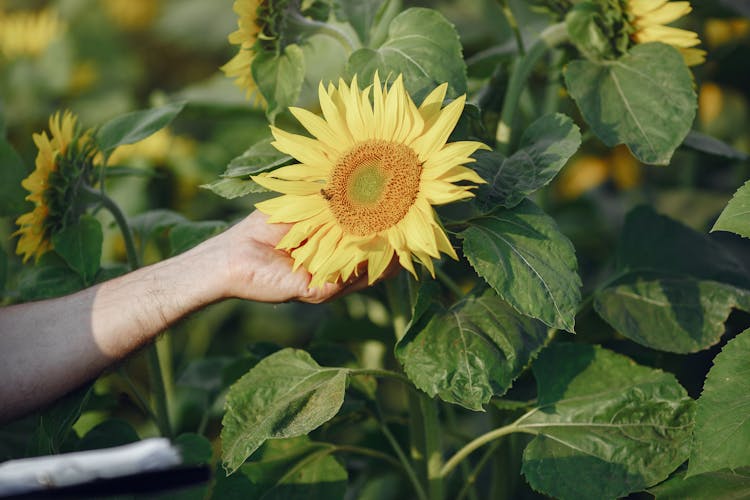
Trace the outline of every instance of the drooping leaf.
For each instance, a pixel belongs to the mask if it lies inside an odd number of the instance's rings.
[[[690,276],[697,279],[716,281],[750,289],[750,280],[743,265],[724,248],[709,236],[699,233],[668,217],[657,214],[649,206],[639,206],[629,213],[626,219],[616,253],[616,267],[619,271],[667,273]]]
[[[179,213],[171,210],[163,209],[156,209],[141,213],[128,219],[128,223],[135,236],[139,238],[143,242],[147,241],[160,235],[178,224],[186,223],[187,219]]]
[[[628,53],[618,59],[597,61],[577,60],[568,64],[565,71],[565,79],[568,91],[576,102],[585,120],[600,139],[609,147],[625,143],[637,158],[644,163],[666,165],[691,129],[697,106],[697,99],[693,87],[692,75],[679,52],[672,47],[661,43],[648,43],[634,46]]]
[[[29,202],[24,199],[29,193],[22,187],[21,182],[28,175],[28,171],[21,158],[9,143],[4,138],[0,137],[0,170],[0,216],[16,216],[31,210],[34,206]]]
[[[52,242],[55,250],[65,261],[70,267],[80,275],[84,283],[88,285],[92,284],[99,269],[102,251],[103,233],[101,225],[97,219],[89,215],[82,215],[77,223],[69,226],[52,236]]]
[[[542,352],[532,367],[538,384],[538,406],[515,423],[522,431],[538,434],[525,450],[523,458],[523,472],[533,488],[555,498],[580,500],[622,497],[662,481],[685,460],[688,454],[694,404],[672,374],[637,365],[628,358],[596,346],[577,344],[554,344]]]
[[[343,402],[348,370],[337,368],[321,368],[306,352],[288,348],[271,355],[259,363],[229,389],[226,402],[226,412],[222,422],[223,428],[221,433],[224,465],[228,473],[232,473],[262,444],[268,439],[300,436],[308,433],[332,418],[338,411]]]
[[[176,255],[185,251],[197,245],[203,241],[223,231],[228,225],[222,221],[207,221],[190,221],[176,224],[170,229],[169,233],[170,255]]]
[[[741,468],[732,471],[726,470],[712,472],[686,478],[684,472],[677,473],[666,481],[648,490],[658,500],[683,500],[687,499],[694,500],[744,500],[750,497],[750,468]]]
[[[61,296],[78,291],[85,286],[81,276],[70,268],[60,257],[49,252],[43,256],[35,266],[24,268],[19,279],[18,288],[19,294],[22,301],[39,300]]]
[[[413,322],[396,348],[396,354],[406,373],[416,386],[431,396],[437,395],[445,401],[458,404],[470,409],[479,411],[492,397],[504,394],[530,361],[548,340],[548,328],[542,322],[520,315],[497,295],[491,288],[480,295],[468,297],[446,310],[436,306],[432,313],[423,313],[417,321]]]
[[[463,252],[475,270],[496,290],[500,297],[509,303],[519,312],[537,319],[552,327],[573,331],[575,315],[580,298],[581,280],[576,271],[577,262],[572,244],[559,230],[555,221],[529,200],[525,200],[513,209],[501,209],[482,217],[471,220],[468,228],[458,235],[463,241]]]
[[[467,88],[465,63],[462,56],[461,45],[455,28],[443,15],[433,9],[419,8],[410,8],[400,13],[390,22],[386,39],[376,48],[362,48],[352,53],[347,64],[347,72],[352,76],[356,74],[361,83],[372,82],[376,70],[382,79],[392,79],[403,73],[405,86],[412,96],[445,82],[449,83],[448,97],[455,97],[465,93]]]
[[[274,123],[276,116],[291,106],[295,104],[299,96],[305,74],[305,62],[302,49],[297,44],[289,44],[284,49],[283,53],[277,54],[273,52],[262,52],[255,57],[252,63],[252,70],[253,78],[266,101],[266,114],[270,122]]]
[[[685,137],[683,144],[688,147],[701,152],[736,160],[746,160],[748,155],[719,140],[714,137],[704,134],[695,130],[691,130],[689,134]]]
[[[729,231],[740,235],[746,238],[750,238],[750,181],[747,181],[743,186],[738,189],[714,225],[711,231]]]
[[[644,275],[632,274],[615,284],[600,291],[595,295],[594,306],[598,314],[619,332],[635,342],[654,349],[678,353],[688,353],[700,351],[717,343],[725,330],[724,324],[733,308],[750,310],[750,292],[722,283],[669,274]]]
[[[746,330],[730,341],[716,357],[706,379],[702,393],[697,404],[694,435],[688,470],[688,477],[703,473],[750,466],[750,362],[750,330]]]
[[[186,103],[184,101],[171,103],[160,107],[132,112],[116,117],[103,125],[96,133],[96,141],[102,151],[106,153],[120,145],[131,144],[146,138],[169,124],[183,109]]]
[[[570,118],[563,114],[545,115],[532,123],[522,136],[519,149],[507,159],[495,152],[480,151],[475,154],[477,162],[471,166],[488,182],[477,190],[476,202],[484,211],[491,211],[501,205],[507,208],[512,208],[522,201],[525,197],[549,183],[558,173],[580,146],[581,142],[580,130]]]

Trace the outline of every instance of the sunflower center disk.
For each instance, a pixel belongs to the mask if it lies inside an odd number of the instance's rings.
[[[366,236],[389,228],[402,220],[418,196],[422,167],[415,152],[403,144],[380,140],[374,140],[358,144],[340,158],[333,170],[328,184],[322,193],[327,199],[332,212],[342,227],[352,234],[360,236]]]

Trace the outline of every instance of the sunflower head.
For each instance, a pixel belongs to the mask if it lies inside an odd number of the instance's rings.
[[[97,152],[93,143],[91,131],[80,132],[76,117],[67,110],[61,117],[59,111],[49,119],[49,135],[45,131],[33,135],[33,139],[38,149],[34,170],[21,184],[30,194],[25,198],[34,204],[33,210],[21,216],[15,221],[19,228],[14,234],[20,236],[15,253],[23,256],[24,263],[33,256],[37,259],[52,248],[51,236],[68,225],[74,223],[83,212],[78,193],[81,187],[95,182],[94,165]]]
[[[31,11],[19,11],[3,13],[0,9],[0,54],[6,59],[11,60],[23,57],[35,57],[40,55],[48,48],[50,44],[62,34],[65,28],[56,11],[51,8],[47,8],[37,12]]]
[[[446,142],[463,110],[465,95],[442,107],[448,84],[440,85],[417,107],[405,89],[402,77],[398,76],[390,88],[382,84],[376,72],[372,85],[360,91],[355,77],[349,86],[341,79],[338,86],[319,84],[319,95],[322,117],[300,108],[289,109],[313,137],[294,134],[272,127],[276,149],[294,157],[299,163],[253,177],[256,182],[283,195],[257,204],[257,208],[270,216],[269,221],[294,224],[277,246],[291,253],[295,268],[302,266],[312,274],[311,287],[350,278],[366,263],[370,283],[380,277],[394,257],[416,277],[413,261],[420,262],[434,273],[432,259],[439,258],[440,252],[458,258],[432,207],[472,197],[471,189],[484,182],[476,172],[464,165],[473,161],[471,155],[485,144],[471,141]]]
[[[237,86],[244,90],[248,99],[257,104],[263,101],[252,75],[251,66],[256,54],[262,51],[277,51],[282,47],[284,27],[284,16],[289,0],[235,0],[233,8],[238,17],[238,29],[230,34],[228,39],[231,44],[239,46],[238,53],[221,68],[227,76],[234,78]]]
[[[636,43],[661,42],[675,47],[681,52],[687,64],[691,66],[701,64],[705,61],[706,52],[695,47],[701,43],[697,33],[687,30],[666,26],[691,12],[692,8],[689,1],[647,0],[627,0],[627,9],[632,30],[631,39]]]

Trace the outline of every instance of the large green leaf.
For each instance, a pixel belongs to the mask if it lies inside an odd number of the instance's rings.
[[[185,251],[197,245],[203,241],[223,231],[227,227],[227,223],[220,221],[205,220],[196,222],[190,221],[175,224],[169,232],[170,255],[176,255]]]
[[[52,236],[52,242],[55,250],[65,261],[70,267],[80,275],[86,285],[92,284],[99,269],[102,250],[103,234],[101,225],[97,219],[89,215],[82,215],[76,224],[68,226]]]
[[[335,0],[334,6],[337,18],[347,21],[354,29],[363,45],[368,45],[370,38],[370,31],[376,20],[384,4],[384,0],[362,0],[355,2],[344,0]]]
[[[558,113],[539,118],[529,126],[523,134],[519,149],[507,159],[495,152],[480,151],[475,154],[477,162],[471,166],[488,182],[480,187],[477,192],[476,202],[481,209],[489,212],[501,205],[507,208],[512,208],[522,201],[525,197],[549,183],[581,145],[580,130],[568,116]]]
[[[299,97],[305,74],[305,61],[302,49],[297,44],[289,44],[284,49],[283,53],[277,54],[273,52],[262,52],[255,57],[252,63],[252,70],[253,78],[266,101],[266,115],[273,124],[277,115],[285,110],[290,106],[294,105]]]
[[[656,272],[687,275],[698,279],[717,281],[745,288],[750,290],[750,280],[742,264],[723,247],[709,236],[695,231],[672,219],[655,213],[650,207],[640,206],[629,213],[626,219],[616,253],[616,266],[619,271],[636,272]]]
[[[714,225],[711,231],[726,231],[733,232],[747,238],[750,238],[750,181],[747,181],[743,186],[738,189]]]
[[[471,220],[468,228],[458,235],[463,241],[463,251],[473,267],[497,292],[501,297],[521,313],[536,318],[553,327],[573,331],[575,316],[580,298],[581,281],[576,271],[577,262],[572,244],[559,230],[555,221],[528,199],[511,210],[501,209],[482,217]]]
[[[694,438],[688,470],[688,476],[715,471],[726,468],[732,469],[750,466],[750,330],[746,330],[728,343],[714,360],[714,365],[709,372],[701,396],[698,401],[695,422]]]
[[[646,163],[664,165],[669,163],[673,153],[681,144],[691,128],[697,107],[697,99],[693,87],[692,75],[680,53],[672,47],[661,43],[649,43],[634,46],[629,53],[616,60],[604,60],[600,61],[578,60],[569,63],[565,71],[566,85],[586,121],[601,140],[610,147],[622,143],[626,144],[638,159]]]
[[[347,370],[338,368],[321,368],[306,352],[288,348],[269,356],[259,363],[230,388],[226,401],[226,411],[221,434],[224,466],[229,473],[233,472],[262,444],[268,439],[300,436],[308,433],[332,418],[338,411],[343,402],[347,379]]]
[[[750,468],[742,468],[731,471],[727,470],[712,472],[686,478],[684,472],[676,474],[666,481],[648,490],[658,500],[745,500],[750,498]]]
[[[246,177],[252,175],[256,175],[260,173],[270,171],[287,164],[292,161],[292,157],[276,149],[271,143],[275,140],[271,137],[267,137],[254,144],[239,156],[231,160],[222,176],[226,178]]]
[[[236,178],[222,178],[210,183],[201,185],[200,187],[211,191],[217,195],[227,199],[233,199],[255,193],[264,193],[269,191],[250,179]]]
[[[663,274],[651,275],[640,275],[632,274],[615,284],[600,291],[595,295],[594,306],[599,315],[619,332],[632,340],[650,348],[677,353],[690,353],[705,349],[717,343],[724,332],[724,324],[733,308],[750,310],[750,292],[725,284],[713,281],[701,280],[685,276]]]
[[[403,74],[405,86],[412,96],[445,82],[449,83],[448,97],[454,97],[466,93],[467,88],[465,63],[462,56],[461,45],[455,28],[444,16],[435,10],[423,8],[411,8],[402,12],[391,21],[386,39],[376,48],[363,48],[351,53],[346,70],[352,75],[357,74],[361,83],[373,82],[374,72],[378,71],[382,79],[394,79],[398,74]]]
[[[61,296],[81,290],[85,285],[80,275],[71,269],[60,257],[53,253],[43,255],[36,266],[24,268],[21,273],[18,286],[21,301],[33,301]]]
[[[458,404],[473,410],[481,410],[491,397],[503,395],[529,362],[548,340],[548,329],[542,322],[520,315],[497,295],[491,288],[480,295],[467,297],[447,310],[437,306],[432,314],[422,314],[420,319],[411,324],[405,336],[396,347],[396,354],[406,373],[416,386],[431,396],[437,395],[445,401]]]
[[[542,352],[533,367],[538,386],[538,406],[515,422],[520,430],[538,435],[526,448],[523,458],[523,472],[533,488],[556,498],[577,500],[617,498],[661,482],[688,457],[694,402],[671,374],[637,365],[628,358],[596,346],[577,344],[554,344]]]
[[[0,216],[15,216],[31,210],[34,206],[29,202],[24,199],[29,193],[22,187],[21,182],[28,174],[28,171],[22,160],[10,144],[4,139],[0,137],[0,186]]]
[[[121,145],[134,143],[146,138],[167,125],[180,113],[185,106],[185,102],[175,102],[156,108],[136,111],[119,116],[104,124],[96,133],[96,140],[100,149],[106,153]]]
[[[716,156],[737,160],[745,160],[749,157],[746,153],[739,151],[730,145],[721,141],[714,137],[701,133],[693,129],[685,138],[683,145],[698,151]]]

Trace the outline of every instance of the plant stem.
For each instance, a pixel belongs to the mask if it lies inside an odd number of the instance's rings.
[[[507,21],[513,32],[516,42],[520,56],[525,54],[525,49],[524,44],[519,27],[511,6],[509,5],[508,0],[501,0],[501,7],[504,15]]]
[[[360,44],[351,38],[345,31],[334,25],[305,17],[295,10],[287,16],[287,21],[295,27],[303,31],[313,33],[321,33],[337,40],[346,50],[347,56],[357,49],[358,49]]]
[[[419,500],[429,500],[425,491],[411,463],[396,439],[390,431],[385,422],[379,403],[376,400],[376,405],[378,416],[379,425],[382,432],[390,444],[396,454],[416,493]]]
[[[506,435],[516,432],[530,432],[517,425],[520,419],[513,423],[493,430],[478,437],[464,446],[453,455],[445,464],[441,470],[441,474],[444,478],[466,457],[475,450],[487,443]]]
[[[461,467],[461,471],[464,481],[464,486],[459,494],[459,498],[461,498],[467,494],[470,496],[470,500],[478,500],[477,493],[473,487],[474,481],[471,480],[471,473],[469,470],[469,465],[463,460],[460,465]],[[456,413],[452,405],[445,405],[445,413],[447,421],[451,429],[456,433],[458,425],[457,422]]]
[[[559,23],[550,26],[541,33],[538,40],[534,43],[527,53],[516,60],[513,66],[512,73],[503,102],[503,109],[496,134],[498,151],[507,155],[513,142],[514,133],[513,126],[520,97],[525,87],[526,82],[539,59],[550,49],[558,45],[567,39],[567,31],[564,23]]]
[[[423,441],[424,445],[424,455],[426,462],[426,474],[429,497],[432,500],[442,500],[444,495],[443,486],[443,477],[441,474],[441,469],[443,464],[441,435],[442,435],[438,411],[437,402],[423,393],[418,394],[422,420],[424,437]]]
[[[476,498],[476,493],[473,487],[479,475],[486,464],[490,460],[500,444],[500,441],[495,441],[486,451],[470,473],[466,474],[464,485],[457,495],[456,500],[462,500],[467,494],[472,498]],[[466,463],[462,461],[461,463],[463,467]]]
[[[398,279],[392,279],[385,282],[387,300],[392,317],[392,321],[395,337],[398,342],[405,334],[407,322],[407,313],[404,309],[404,301],[401,292],[398,287]]]
[[[368,448],[349,445],[335,445],[334,453],[338,452],[360,454],[358,455],[368,456],[382,460],[397,468],[401,467],[402,463],[391,456],[382,452]]]
[[[156,423],[162,436],[172,438],[172,433],[168,411],[167,394],[156,344],[152,343],[146,348],[149,371],[149,379],[155,406]],[[133,234],[119,205],[102,191],[89,190],[89,192],[96,195],[101,203],[113,216],[122,234],[125,244],[129,264],[132,270],[140,268],[142,264],[135,246]]]

